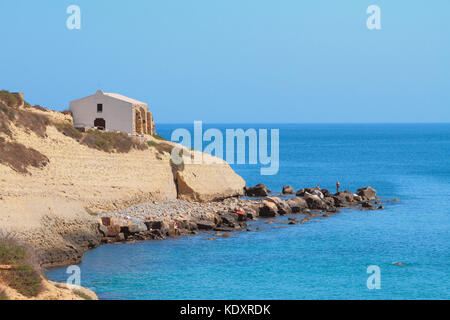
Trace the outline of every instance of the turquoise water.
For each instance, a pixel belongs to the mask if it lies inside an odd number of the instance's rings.
[[[280,223],[267,224],[263,221],[253,222],[251,228],[260,227],[259,231],[235,233],[232,237],[206,241],[211,234],[132,244],[105,245],[86,253],[80,266],[82,285],[94,289],[101,299],[450,299],[450,124],[396,124],[344,125],[312,124],[308,125],[259,125],[260,128],[280,128],[280,170],[276,176],[259,176],[259,166],[233,165],[234,169],[251,185],[263,182],[273,190],[279,191],[283,185],[290,184],[297,188],[316,185],[333,190],[336,180],[340,181],[343,189],[353,190],[361,186],[372,185],[383,199],[399,198],[399,202],[386,204],[383,211],[356,211],[348,210],[334,216],[292,226]],[[367,289],[367,268],[371,265],[378,265],[381,271],[381,290]],[[48,271],[48,278],[63,282],[68,278],[64,268]],[[160,125],[159,134],[169,139],[172,130],[183,125]],[[232,128],[249,128],[255,125],[214,125],[205,127]],[[402,262],[404,266],[393,265],[392,262]]]

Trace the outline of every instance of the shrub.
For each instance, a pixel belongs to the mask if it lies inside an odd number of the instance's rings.
[[[46,129],[50,122],[48,118],[44,115],[26,111],[24,110],[17,110],[17,117],[14,123],[18,126],[22,127],[33,132],[37,135],[41,137],[45,137],[46,133]]]
[[[79,290],[73,290],[72,292],[80,297],[85,300],[92,300],[92,297],[83,292]]]
[[[21,264],[13,266],[13,268],[9,270],[3,270],[0,274],[4,282],[10,287],[14,289],[24,296],[29,297],[37,296],[42,289],[42,279],[40,274],[31,264],[22,263]]]
[[[75,128],[69,123],[53,123],[53,124],[57,129],[59,131],[63,134],[76,140],[80,140],[81,139],[83,135],[80,131]]]
[[[0,132],[4,133],[9,136],[12,134],[9,127],[9,122],[13,123],[17,126],[24,128],[33,132],[40,137],[44,137],[46,133],[46,129],[50,122],[48,118],[44,115],[35,113],[20,109],[16,109],[4,102],[0,101]]]
[[[29,248],[8,237],[2,237],[0,240],[0,264],[4,264],[12,267],[10,269],[0,270],[0,278],[5,284],[27,297],[32,297],[38,295],[42,288],[42,279],[39,268],[33,253]]]
[[[14,117],[14,112],[9,108],[1,101],[0,102],[0,133],[3,133],[9,136],[13,135],[9,128],[9,122],[14,120],[15,116]]]
[[[166,153],[164,152],[171,154],[172,150],[173,150],[174,146],[168,143],[162,142],[155,144],[155,148],[161,153]]]
[[[49,111],[48,109],[43,107],[39,105],[33,105],[35,106],[30,106],[33,108],[44,112],[48,112]]]
[[[147,146],[136,141],[131,137],[125,134],[116,132],[104,132],[96,130],[89,130],[86,134],[82,142],[89,147],[97,149],[102,151],[109,152],[115,151],[117,152],[124,153],[129,152],[133,148],[140,150],[146,149]]]
[[[15,108],[16,107],[20,105],[23,101],[21,97],[18,93],[10,93],[9,91],[5,90],[0,90],[0,100],[2,100],[7,106]]]
[[[0,301],[9,300],[9,299],[5,291],[0,289]]]
[[[38,168],[44,167],[50,161],[47,157],[38,151],[34,149],[25,147],[25,146],[19,143],[11,142],[0,141],[0,163],[3,163],[9,166],[14,170],[21,173],[28,173],[30,172],[26,169],[30,166]]]
[[[160,140],[167,141],[167,140],[160,136],[161,135],[155,134],[153,135],[152,135],[155,139]]]
[[[14,241],[10,239],[4,239],[0,241],[0,264],[6,265],[10,265],[15,264],[26,259],[27,257],[27,251],[24,247],[19,245]]]

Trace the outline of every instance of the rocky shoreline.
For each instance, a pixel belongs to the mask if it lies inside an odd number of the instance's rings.
[[[370,187],[359,188],[354,194],[347,190],[331,194],[327,189],[307,188],[301,189],[296,192],[289,186],[285,186],[282,193],[273,193],[265,186],[261,184],[250,188],[245,188],[245,197],[233,197],[218,201],[208,202],[191,202],[179,199],[160,202],[146,202],[126,208],[101,214],[91,228],[91,232],[87,234],[74,231],[64,236],[74,244],[69,250],[54,249],[42,250],[41,255],[44,267],[48,268],[80,263],[83,253],[102,244],[117,243],[131,243],[139,241],[160,240],[180,236],[193,235],[203,232],[214,232],[218,236],[229,236],[232,231],[252,231],[247,227],[247,222],[259,219],[268,219],[267,223],[271,223],[271,219],[281,216],[290,215],[304,215],[302,219],[295,217],[288,218],[288,225],[301,224],[314,217],[329,217],[340,212],[344,208],[359,210],[379,210],[384,209],[381,199],[377,197],[376,190]]]
[[[275,195],[262,184],[246,189],[246,198],[229,198],[221,201],[201,203],[190,202],[181,200],[174,200],[160,203],[156,202],[148,202],[112,212],[102,214],[98,220],[98,229],[102,236],[101,243],[130,242],[149,240],[159,240],[182,235],[193,235],[203,231],[216,231],[218,235],[235,231],[250,230],[246,227],[248,221],[260,218],[274,218],[278,216],[293,214],[303,214],[305,219],[289,218],[289,224],[298,224],[308,221],[310,217],[322,216],[327,217],[340,212],[340,208],[349,208],[363,210],[377,210],[384,209],[374,189],[370,187],[360,188],[354,193],[343,191],[332,194],[326,189],[306,188],[299,190],[294,194],[294,188],[287,186],[283,188],[283,193]]]

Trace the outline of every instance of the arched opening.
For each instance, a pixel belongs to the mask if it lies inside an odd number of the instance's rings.
[[[96,127],[100,130],[105,130],[106,126],[106,123],[104,119],[102,118],[96,118],[94,122],[94,127]]]

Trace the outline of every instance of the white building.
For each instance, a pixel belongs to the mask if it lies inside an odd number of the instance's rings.
[[[155,128],[152,115],[149,111],[146,103],[115,93],[105,93],[100,90],[95,94],[70,102],[69,110],[73,113],[74,128],[91,128],[96,127],[101,130],[116,131],[132,134],[155,134]]]

